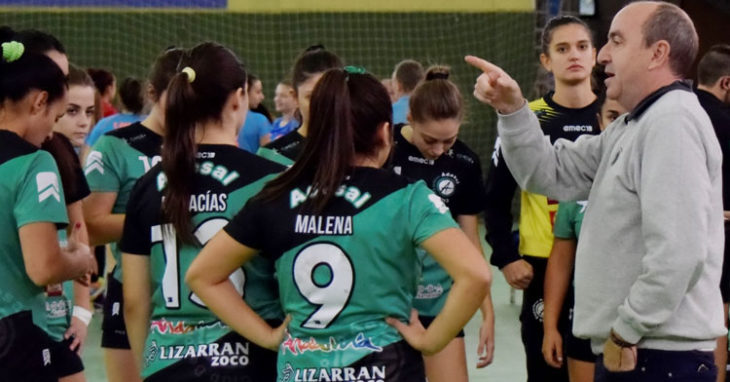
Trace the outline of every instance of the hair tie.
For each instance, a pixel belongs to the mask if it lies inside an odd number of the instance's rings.
[[[189,84],[190,83],[193,83],[196,78],[196,72],[192,68],[188,66],[189,67],[184,67],[181,71],[181,72],[186,74],[188,79]]]
[[[429,73],[427,76],[426,81],[437,80],[437,79],[448,80],[449,78],[449,73],[440,72],[437,72],[433,73]]]
[[[357,66],[346,66],[343,68],[346,73],[351,74],[366,74],[366,72],[365,68]]]
[[[25,49],[23,44],[19,42],[15,41],[6,42],[1,44],[2,48],[2,56],[5,61],[9,63],[13,62],[21,58],[23,54]]]

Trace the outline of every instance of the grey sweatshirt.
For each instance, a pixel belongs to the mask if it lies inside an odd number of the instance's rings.
[[[536,117],[527,106],[512,114],[499,116],[498,129],[506,162],[514,177],[522,188],[561,201],[589,199],[577,248],[575,271],[575,317],[573,331],[576,336],[591,339],[594,353],[599,354],[612,328],[622,338],[643,348],[670,350],[707,350],[715,348],[715,339],[725,333],[719,284],[723,259],[724,232],[721,187],[721,151],[708,117],[699,104],[695,95],[682,85],[676,83],[646,98],[631,114],[620,117],[599,136],[582,136],[576,141],[559,140],[552,146],[543,136]]]

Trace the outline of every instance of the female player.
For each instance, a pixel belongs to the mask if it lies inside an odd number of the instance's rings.
[[[0,295],[3,301],[0,305],[0,338],[4,339],[0,348],[0,367],[4,378],[11,380],[58,381],[50,350],[52,341],[46,332],[45,315],[35,310],[44,305],[45,299],[44,286],[80,277],[94,270],[95,263],[87,246],[80,244],[77,232],[72,229],[66,249],[59,246],[57,229],[66,225],[68,220],[64,203],[65,194],[60,186],[57,167],[51,155],[38,148],[51,132],[54,122],[64,113],[66,92],[65,77],[60,67],[45,55],[26,51],[22,43],[6,40],[3,34],[0,55],[0,163],[0,197],[5,207],[0,215],[3,254],[0,258]]]
[[[312,92],[308,139],[300,157],[290,169],[271,182],[205,247],[190,267],[186,280],[198,296],[226,323],[250,340],[268,349],[279,349],[278,372],[280,380],[422,381],[424,377],[422,358],[418,351],[433,355],[446,346],[483,301],[491,276],[481,255],[454,222],[443,202],[422,183],[409,184],[405,179],[380,168],[386,161],[391,150],[390,103],[387,92],[377,79],[361,70],[328,70]],[[244,303],[227,280],[228,274],[257,257],[256,253],[275,261],[281,303],[291,322],[273,329]],[[421,245],[444,266],[455,281],[444,308],[428,329],[424,329],[410,305],[416,289],[418,260],[415,248]]]
[[[396,125],[394,129],[395,147],[391,163],[394,172],[412,180],[423,180],[448,206],[453,217],[475,246],[481,251],[477,215],[483,210],[485,195],[481,166],[478,156],[457,138],[463,115],[463,101],[460,91],[449,79],[449,68],[441,66],[428,68],[425,80],[414,89],[409,101],[409,125]],[[420,321],[427,327],[442,308],[452,282],[445,270],[428,253],[420,252],[423,263],[423,270],[414,304],[419,313]],[[425,357],[426,376],[430,382],[450,381],[455,382],[468,380],[463,330],[445,349],[434,355]],[[489,293],[482,306],[483,320],[478,351],[481,357],[478,366],[483,367],[491,363],[494,345],[494,314]]]
[[[291,165],[301,153],[308,130],[310,100],[313,89],[326,70],[343,67],[343,63],[339,57],[333,53],[328,51],[321,44],[309,48],[296,59],[292,71],[292,85],[295,90],[300,114],[302,119],[299,128],[262,147],[256,154],[285,165]]]
[[[87,71],[90,76],[93,80],[100,96],[101,106],[101,117],[105,118],[118,113],[112,104],[112,102],[116,94],[116,77],[109,71],[104,69],[92,68],[88,68]]]
[[[268,144],[271,140],[271,122],[266,115],[252,110],[261,107],[264,96],[261,79],[250,74],[247,80],[247,89],[246,91],[249,96],[249,107],[251,111],[247,113],[247,117],[238,137],[238,143],[240,148],[252,153],[256,153],[260,146]]]
[[[121,254],[116,243],[121,238],[123,226],[125,209],[132,187],[139,178],[160,160],[160,149],[164,129],[165,91],[170,80],[174,74],[184,51],[177,49],[170,49],[159,56],[153,66],[149,75],[150,89],[150,98],[154,104],[148,117],[141,122],[111,132],[101,137],[94,146],[86,159],[85,172],[92,194],[84,201],[84,216],[88,226],[90,243],[96,245],[111,243],[111,249],[116,265],[107,279],[107,292],[104,304],[104,320],[102,326],[102,346],[105,350],[105,361],[109,380],[113,382],[139,380],[139,373],[136,369],[130,349],[123,317],[122,279]]]
[[[281,113],[281,117],[275,119],[272,125],[271,135],[271,139],[275,140],[299,127],[300,123],[297,114],[298,106],[295,89],[289,81],[280,81],[276,88],[274,100],[276,112]]]
[[[76,230],[77,237],[83,244],[88,245],[88,234],[83,220],[82,199],[89,195],[90,191],[81,167],[77,152],[81,148],[89,128],[93,125],[95,110],[95,88],[93,82],[86,72],[71,64],[67,78],[68,90],[66,113],[54,124],[54,134],[40,146],[52,155],[57,163],[65,195],[66,208],[71,226],[80,225]],[[59,381],[84,381],[83,371],[84,367],[80,356],[87,336],[88,328],[92,315],[89,291],[89,279],[85,278],[81,280],[71,281],[46,286],[46,300],[43,306],[48,333],[55,342],[51,356],[57,360],[55,364]],[[61,241],[65,242],[65,232],[61,231]]]
[[[144,119],[143,113],[144,103],[143,84],[138,78],[127,77],[121,83],[119,89],[119,97],[121,101],[122,109],[120,113],[99,120],[85,141],[88,146],[93,146],[100,137],[110,131],[127,126]]]
[[[513,245],[511,203],[517,185],[503,160],[497,139],[490,172],[486,182],[487,194],[485,216],[487,239],[494,250],[490,262],[500,268],[509,284],[515,289],[524,289],[522,309],[520,316],[522,340],[526,355],[528,382],[544,381],[557,382],[568,380],[566,368],[555,369],[546,363],[542,353],[543,325],[543,287],[545,271],[553,240],[552,226],[558,203],[541,195],[522,191],[519,224],[519,249]],[[548,21],[542,33],[541,63],[554,77],[555,90],[529,104],[537,116],[545,134],[553,142],[559,138],[574,140],[582,134],[599,134],[597,116],[600,104],[591,87],[591,76],[596,57],[596,50],[593,45],[591,31],[583,21],[571,16],[561,16]]]
[[[572,282],[578,236],[587,202],[560,202],[556,216],[554,227],[554,242],[547,264],[544,286],[544,325],[543,354],[547,363],[556,368],[562,367],[564,350],[567,357],[568,374],[571,382],[592,382],[595,368],[595,357],[591,351],[590,340],[580,339],[572,335],[572,308],[574,304],[574,296]],[[605,98],[598,118],[601,131],[626,111],[617,101]],[[559,328],[561,320],[568,320],[568,329],[562,334]]]
[[[182,71],[175,75],[169,85],[162,163],[139,180],[128,203],[123,237],[120,246],[123,252],[125,316],[133,352],[146,381],[196,381],[229,380],[274,381],[276,376],[276,353],[253,344],[224,325],[181,280],[203,245],[227,223],[247,200],[284,167],[236,148],[236,137],[249,108],[246,87],[246,73],[237,57],[228,49],[213,43],[204,43],[192,49],[180,64]],[[281,324],[283,316],[278,300],[273,275],[273,263],[262,258],[242,268],[230,271],[228,279],[235,285],[238,300],[242,297],[263,317],[276,326]]]

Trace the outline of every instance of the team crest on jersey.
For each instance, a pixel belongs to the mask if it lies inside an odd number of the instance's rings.
[[[60,202],[60,190],[59,186],[58,177],[56,173],[52,172],[39,172],[36,176],[37,189],[38,193],[38,199],[39,203],[41,203],[50,197],[53,197],[56,201]]]
[[[442,173],[442,175],[435,180],[432,189],[435,190],[438,195],[444,198],[448,198],[453,195],[459,182],[458,178],[454,174],[448,173]]]
[[[87,157],[86,166],[84,172],[86,176],[95,171],[96,171],[103,175],[104,173],[103,158],[103,154],[98,151],[91,151]]]

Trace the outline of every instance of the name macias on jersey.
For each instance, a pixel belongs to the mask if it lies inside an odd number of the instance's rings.
[[[297,214],[295,221],[294,233],[325,235],[332,235],[347,236],[353,234],[353,219],[352,215],[336,216],[306,215],[301,214]],[[333,196],[342,198],[351,203],[354,207],[358,209],[362,208],[364,204],[372,198],[371,194],[367,192],[363,193],[361,190],[354,186],[346,186],[344,185],[339,187]],[[298,207],[308,199],[316,195],[316,190],[313,191],[311,185],[305,190],[298,188],[293,189],[290,193],[290,208],[293,209]]]
[[[206,193],[194,194],[190,196],[189,212],[225,212],[227,208],[228,193],[214,193],[209,190]],[[209,176],[219,182],[226,187],[241,176],[237,171],[231,171],[222,165],[215,165],[213,162],[205,161],[196,166],[197,173],[205,176]],[[160,172],[157,177],[157,185],[158,191],[162,191],[168,182],[165,174]]]

